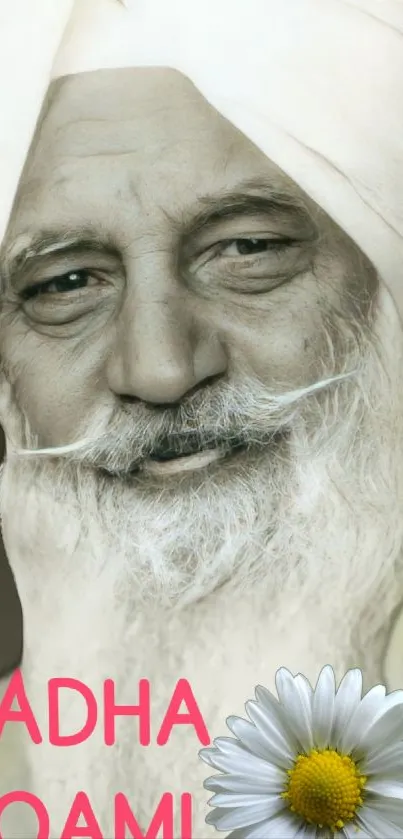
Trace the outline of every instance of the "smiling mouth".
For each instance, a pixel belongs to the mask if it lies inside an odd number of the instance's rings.
[[[156,451],[137,465],[136,471],[153,476],[167,476],[204,469],[213,464],[223,460],[237,452],[245,449],[245,445],[239,441],[232,443],[209,445],[201,449],[191,444],[184,447],[184,449],[166,446]]]
[[[241,437],[224,440],[209,441],[204,444],[189,437],[185,440],[169,438],[140,460],[133,461],[131,466],[123,470],[119,469],[111,469],[106,466],[98,466],[107,478],[128,480],[142,478],[168,478],[177,475],[201,471],[217,465],[224,461],[229,461],[246,452],[256,453],[270,446],[277,446],[288,441],[289,434],[287,429],[282,429],[268,435],[259,441],[255,439],[252,444]]]
[[[145,460],[141,465],[141,471],[147,474],[164,476],[193,471],[205,468],[213,463],[222,460],[234,451],[227,448],[220,447],[203,450],[192,454],[187,454],[165,455],[161,457],[152,457]]]

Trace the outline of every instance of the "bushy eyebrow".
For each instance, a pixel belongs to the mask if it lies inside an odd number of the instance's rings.
[[[279,213],[288,213],[306,225],[314,226],[310,211],[302,197],[296,195],[294,189],[274,189],[272,182],[262,179],[254,179],[241,182],[235,191],[227,191],[210,195],[198,196],[197,201],[199,206],[188,220],[184,219],[185,233],[190,234],[201,228],[212,225],[224,218],[261,213],[272,215]]]
[[[271,181],[263,179],[254,179],[241,182],[234,191],[224,191],[207,195],[197,195],[195,205],[186,212],[180,212],[176,215],[165,213],[172,225],[184,237],[190,237],[200,230],[218,223],[222,219],[260,213],[274,216],[279,213],[288,213],[301,223],[306,229],[314,230],[313,220],[304,200],[295,194],[295,189],[276,189]],[[16,274],[22,271],[29,261],[55,254],[65,255],[82,251],[107,254],[119,259],[119,247],[107,232],[94,224],[76,228],[69,226],[66,230],[59,226],[38,230],[28,244],[18,249],[18,241],[4,246],[0,257],[2,286]]]
[[[69,253],[76,253],[80,251],[108,254],[115,258],[119,256],[118,249],[110,237],[94,227],[82,227],[75,229],[70,225],[67,231],[59,227],[42,229],[34,235],[30,242],[19,249],[12,244],[3,249],[1,257],[1,265],[2,287],[4,286],[4,281],[10,280],[14,275],[22,271],[30,261],[55,254],[65,255]]]

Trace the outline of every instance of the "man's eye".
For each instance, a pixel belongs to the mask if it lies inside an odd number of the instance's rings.
[[[85,270],[77,270],[66,273],[46,282],[34,285],[24,290],[22,294],[23,299],[26,300],[46,294],[63,294],[87,287],[91,279],[89,272]]]
[[[221,256],[231,257],[244,256],[251,256],[262,253],[279,250],[290,244],[290,241],[285,239],[255,238],[238,238],[225,243],[220,252]]]
[[[189,276],[196,282],[209,289],[220,288],[239,294],[263,294],[290,280],[308,268],[312,255],[310,242],[283,235],[270,235],[269,231],[262,230],[254,235],[223,238],[204,250],[200,256],[190,267]]]

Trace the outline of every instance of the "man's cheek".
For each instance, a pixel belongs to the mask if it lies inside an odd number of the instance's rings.
[[[26,431],[38,437],[41,445],[52,445],[58,442],[60,436],[64,437],[68,429],[75,428],[80,417],[80,390],[76,382],[71,381],[57,366],[41,364],[41,360],[27,351],[27,355],[23,360],[15,354],[4,369],[0,373],[0,423],[10,444],[19,445],[24,444]]]
[[[46,447],[65,444],[73,442],[76,433],[86,419],[86,411],[80,397],[81,389],[77,383],[66,379],[58,385],[49,378],[45,382],[36,376],[24,390],[21,406],[28,422],[30,433],[36,436],[39,447]]]
[[[285,387],[290,388],[308,385],[321,371],[320,363],[325,351],[325,344],[322,331],[319,326],[312,327],[312,323],[305,324],[293,318],[276,328],[270,323],[258,330],[245,333],[234,341],[234,367],[246,370],[270,387]]]
[[[328,354],[329,348],[326,333],[326,311],[327,303],[319,293],[316,278],[309,273],[268,294],[260,295],[246,295],[221,311],[220,328],[230,352],[234,366],[248,369],[268,384],[284,383],[288,386],[308,384],[319,369],[319,360]]]

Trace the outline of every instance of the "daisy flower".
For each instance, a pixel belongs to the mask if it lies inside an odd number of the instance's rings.
[[[403,689],[388,694],[381,684],[362,696],[362,672],[357,669],[348,671],[336,692],[334,672],[328,665],[321,672],[314,691],[304,675],[294,676],[283,667],[276,674],[277,699],[264,687],[256,687],[256,699],[245,704],[249,720],[233,716],[227,719],[228,727],[235,737],[221,737],[214,741],[214,747],[201,750],[201,759],[222,773],[211,777],[203,785],[214,794],[208,803],[214,808],[205,820],[221,831],[231,831],[229,839],[326,839],[336,837],[351,839],[403,839]]]

